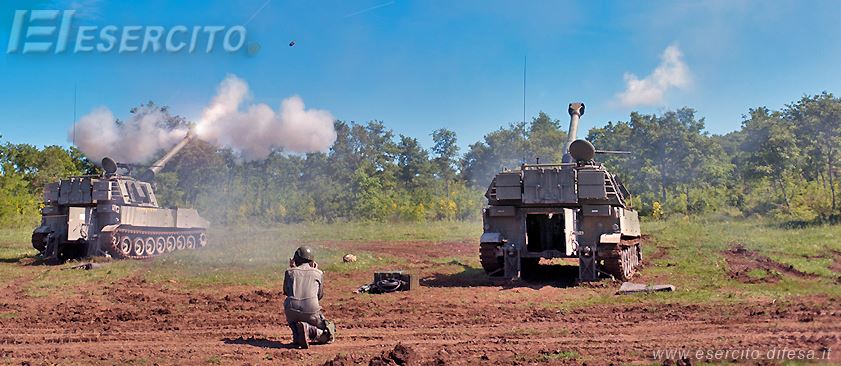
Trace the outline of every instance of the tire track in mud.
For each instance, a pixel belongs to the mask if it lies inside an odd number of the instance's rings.
[[[829,268],[836,276],[836,283],[841,284],[841,251],[833,251],[833,259],[832,263]]]
[[[774,283],[780,281],[783,274],[800,278],[811,279],[819,278],[818,275],[803,272],[790,265],[786,265],[775,261],[755,251],[747,249],[745,246],[739,243],[732,243],[729,249],[723,252],[727,265],[727,273],[731,278],[743,283]],[[752,270],[762,270],[763,276],[759,277],[750,275]]]

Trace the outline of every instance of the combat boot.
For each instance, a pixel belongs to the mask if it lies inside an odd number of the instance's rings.
[[[305,324],[301,322],[297,322],[295,325],[295,329],[298,336],[298,340],[297,345],[304,349],[309,349],[309,343],[307,331]]]
[[[334,322],[329,320],[325,320],[324,322],[325,326],[325,330],[323,336],[324,340],[323,343],[332,343],[335,338],[336,330],[335,324]]]

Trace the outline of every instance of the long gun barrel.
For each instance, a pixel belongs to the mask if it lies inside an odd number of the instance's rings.
[[[570,115],[570,124],[567,138],[568,138],[562,149],[563,163],[570,163],[575,161],[569,154],[569,148],[573,141],[577,140],[577,131],[580,118],[584,113],[585,109],[584,103],[578,102],[574,103],[569,103],[568,112]]]
[[[138,177],[141,181],[152,182],[155,177],[172,158],[185,146],[194,138],[192,131],[189,131],[182,141],[177,144],[161,158],[155,162],[145,171]]]

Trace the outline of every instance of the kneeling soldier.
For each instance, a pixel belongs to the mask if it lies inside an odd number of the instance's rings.
[[[319,301],[323,296],[323,272],[317,268],[317,264],[314,260],[313,250],[307,246],[301,246],[296,251],[285,273],[283,292],[287,297],[284,303],[285,316],[293,334],[293,343],[303,348],[308,348],[310,343],[331,343],[335,334],[335,326],[333,322],[325,319],[320,308]]]

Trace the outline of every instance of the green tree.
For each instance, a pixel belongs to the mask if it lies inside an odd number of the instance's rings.
[[[524,161],[524,154],[526,150],[525,127],[524,123],[516,123],[492,132],[484,136],[483,140],[470,145],[462,160],[463,169],[462,173],[463,177],[471,186],[479,188],[486,187],[497,173],[505,169],[513,169],[519,167]]]
[[[744,121],[742,127],[744,134],[744,139],[741,145],[741,151],[745,153],[745,160],[741,167],[743,171],[743,176],[749,179],[756,178],[766,178],[771,179],[775,186],[781,193],[785,207],[791,211],[791,206],[789,196],[786,190],[786,177],[795,172],[798,168],[799,150],[794,134],[794,126],[791,121],[785,120],[781,112],[771,112],[766,106],[749,110],[749,118]]]
[[[534,162],[538,159],[543,163],[560,163],[562,159],[562,148],[566,141],[567,137],[566,132],[562,130],[560,121],[551,119],[546,113],[540,112],[538,116],[532,120],[527,133],[527,151],[526,162]]]
[[[814,96],[804,96],[797,102],[787,105],[783,112],[784,116],[793,122],[797,136],[799,146],[804,150],[807,163],[811,167],[812,177],[821,180],[828,191],[832,215],[837,218],[841,216],[837,202],[838,189],[837,184],[839,146],[841,146],[841,101],[830,93],[824,92]]]
[[[434,155],[433,162],[435,169],[435,174],[448,183],[453,180],[459,171],[459,155],[459,148],[457,144],[456,132],[443,128],[432,132],[433,144],[432,151]]]

